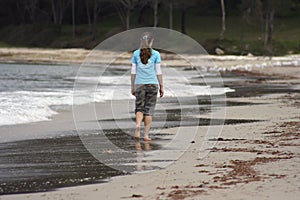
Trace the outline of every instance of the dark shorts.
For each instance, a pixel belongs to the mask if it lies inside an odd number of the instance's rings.
[[[154,112],[155,105],[156,105],[158,89],[158,85],[154,84],[141,84],[139,85],[135,85],[135,95],[136,99],[135,104],[135,113],[140,112],[141,112],[145,115],[143,116],[152,116]]]

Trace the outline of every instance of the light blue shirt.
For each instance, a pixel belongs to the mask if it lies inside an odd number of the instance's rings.
[[[139,49],[135,51],[134,51],[131,61],[132,63],[136,64],[136,73],[135,84],[159,84],[158,81],[155,66],[155,64],[160,63],[161,63],[161,57],[159,52],[153,49],[151,49],[152,53],[151,57],[148,59],[148,63],[147,64],[143,64],[140,57],[140,49]]]

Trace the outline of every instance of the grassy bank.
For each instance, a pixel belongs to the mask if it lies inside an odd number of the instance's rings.
[[[226,54],[244,55],[250,53],[256,55],[275,55],[296,54],[300,53],[300,28],[298,24],[300,20],[299,17],[280,19],[275,20],[273,40],[272,45],[265,49],[263,43],[263,38],[261,24],[253,20],[246,24],[241,18],[235,17],[227,17],[226,25],[225,40],[221,41],[218,38],[220,32],[221,22],[220,17],[206,16],[198,16],[194,13],[188,13],[187,18],[186,30],[188,35],[193,38],[205,47],[209,53],[214,54],[216,48],[222,48]],[[75,39],[72,35],[72,26],[68,25],[39,24],[15,25],[0,28],[0,47],[36,47],[59,48],[85,48],[90,49],[94,47],[102,41],[111,36],[125,30],[121,22],[117,16],[112,16],[93,27],[86,25],[77,25]],[[168,12],[161,12],[159,23],[160,27],[168,28]],[[180,13],[174,13],[174,30],[180,31]],[[151,26],[151,20],[142,25],[138,25],[137,19],[134,17],[135,13],[133,13],[132,28],[146,26]]]

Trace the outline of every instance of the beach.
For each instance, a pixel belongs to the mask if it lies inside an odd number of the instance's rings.
[[[178,138],[178,145],[186,145],[178,149],[181,152],[169,161],[162,158],[156,163],[149,161],[152,170],[138,171],[145,163],[139,166],[138,162],[131,173],[122,173],[116,170],[107,170],[104,165],[99,166],[96,160],[85,149],[77,135],[72,112],[65,109],[56,109],[57,113],[51,117],[51,121],[42,121],[0,127],[0,133],[8,133],[7,142],[1,143],[3,147],[1,151],[9,155],[2,154],[2,158],[17,155],[20,151],[36,153],[28,154],[40,160],[47,155],[51,155],[45,163],[53,161],[59,161],[53,154],[62,155],[61,163],[52,166],[45,166],[52,173],[53,183],[52,187],[36,187],[35,193],[27,193],[32,191],[28,186],[24,186],[20,191],[14,191],[18,182],[11,181],[13,186],[11,190],[7,189],[0,199],[112,199],[221,199],[296,199],[300,192],[299,164],[300,160],[300,95],[299,55],[278,58],[228,56],[212,57],[215,65],[207,67],[208,75],[217,71],[222,75],[224,87],[235,90],[226,94],[226,105],[216,105],[216,109],[210,105],[212,99],[199,95],[196,100],[197,104],[189,98],[184,97],[178,106],[177,100],[181,98],[168,97],[160,100],[160,104],[164,109],[158,108],[156,123],[154,119],[151,147],[145,142],[136,143],[131,136],[134,113],[121,115],[113,122],[109,120],[115,119],[115,114],[110,110],[111,102],[98,102],[94,105],[97,110],[101,110],[97,117],[112,142],[118,142],[119,138],[114,136],[118,127],[127,133],[122,139],[121,147],[136,150],[138,145],[138,153],[143,153],[146,158],[153,152],[158,152],[168,139],[178,135],[186,139],[183,144]],[[7,57],[1,56],[1,62],[8,62],[63,64],[73,60],[73,64],[80,64],[88,53],[86,50],[69,50],[79,52],[72,58],[65,57],[59,60],[51,58],[45,59],[41,56],[35,59],[27,55],[23,60],[18,56],[11,50]],[[97,128],[94,119],[87,111],[91,104],[82,104],[77,107],[79,112],[84,115],[82,123],[88,126],[83,130],[94,132]],[[175,59],[170,55],[165,55],[167,66],[184,67],[186,73],[193,73],[194,68],[191,68],[179,59]],[[8,151],[7,147],[14,139],[15,133],[23,133],[19,142],[13,143],[19,148],[11,148],[16,151]],[[115,100],[113,105],[120,110],[124,104],[132,104],[133,99],[128,100]],[[67,180],[65,185],[59,182],[55,175],[54,168],[64,168],[56,175],[61,178],[61,173],[66,175],[60,181]],[[124,65],[128,55],[124,55],[114,62],[118,65]],[[207,137],[208,129],[221,130],[220,134]],[[84,173],[91,173],[89,180],[79,182]],[[32,150],[29,145],[39,144],[35,147],[43,149],[45,154],[40,155],[39,149]],[[50,132],[57,132],[58,136],[47,137]],[[212,116],[224,116],[224,125],[221,120]],[[202,152],[203,144],[212,144]],[[13,157],[22,163],[22,153],[19,157]],[[46,135],[43,140],[36,140],[42,134]],[[192,55],[190,59],[197,60],[197,56]],[[212,86],[215,79],[210,77],[211,82]],[[6,188],[2,181],[0,188]],[[56,55],[57,51],[47,50],[51,52]],[[99,175],[100,170],[107,172]],[[213,119],[221,122],[212,123]],[[33,50],[32,56],[38,54]],[[192,83],[201,86],[202,83]],[[42,177],[47,181],[47,175]],[[224,110],[220,108],[226,108],[225,116]],[[71,177],[75,180],[72,184]],[[9,176],[5,179],[10,180]]]

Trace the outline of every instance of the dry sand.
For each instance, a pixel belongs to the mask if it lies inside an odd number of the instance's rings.
[[[88,62],[96,64],[109,64],[111,63],[116,64],[129,65],[131,53],[125,52],[118,52],[78,49],[50,49],[28,48],[0,48],[0,62],[9,63],[29,63],[52,64],[76,64],[80,65],[84,62]],[[256,56],[227,56],[199,55],[178,55],[161,53],[164,65],[173,66],[185,66],[190,67],[191,65],[209,68],[213,70],[235,70],[240,69],[245,70],[253,70],[257,69],[269,71],[268,67],[285,67],[289,66],[293,68],[294,67],[300,66],[300,55],[293,55],[278,57]],[[300,76],[299,70],[290,69],[291,71],[296,72],[297,75]],[[295,73],[291,73],[292,76]]]
[[[234,200],[243,199],[284,199],[291,200],[298,199],[300,192],[300,109],[300,95],[283,93],[259,97],[231,98],[230,101],[259,103],[250,105],[227,107],[226,119],[258,119],[263,121],[245,124],[229,125],[224,126],[215,146],[205,158],[199,160],[199,150],[208,127],[199,127],[195,142],[176,162],[164,169],[157,171],[130,175],[113,178],[107,183],[65,188],[54,191],[30,194],[6,195],[2,196],[1,200],[19,200],[29,199],[36,200],[61,199],[65,200],[132,199],[172,199],[176,200],[183,199],[205,199],[209,200],[222,199]],[[292,66],[287,67],[279,66],[274,69],[258,68],[250,69],[256,73],[263,73],[272,76],[281,76],[282,80],[275,80],[279,83],[296,85],[300,83],[299,79],[290,79],[291,75],[298,78],[299,66]],[[183,133],[188,131],[193,127],[179,127],[166,130],[171,133],[179,131]],[[208,115],[200,117],[211,117]],[[239,62],[248,62],[244,60]]]

